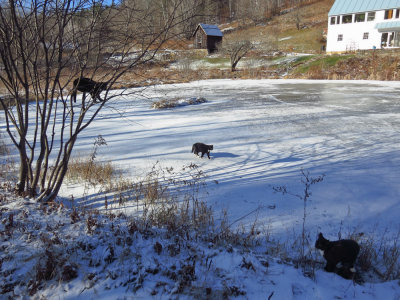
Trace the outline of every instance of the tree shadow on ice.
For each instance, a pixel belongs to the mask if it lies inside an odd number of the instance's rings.
[[[272,164],[279,163],[283,163],[296,162],[304,160],[302,158],[294,157],[284,157],[286,158],[281,158],[271,161]]]
[[[226,152],[211,152],[211,157],[216,158],[233,158],[238,157],[240,156],[232,153]]]

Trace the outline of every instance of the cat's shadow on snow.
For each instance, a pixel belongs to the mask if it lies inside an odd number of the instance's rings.
[[[211,157],[214,158],[233,158],[238,157],[240,156],[232,153],[226,152],[211,152]]]

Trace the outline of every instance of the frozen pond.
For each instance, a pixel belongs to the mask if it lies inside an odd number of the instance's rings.
[[[400,205],[400,151],[400,106],[399,93],[400,83],[384,82],[273,80],[211,80],[174,85],[148,87],[138,95],[117,99],[83,135],[77,145],[77,152],[84,153],[91,150],[94,138],[101,133],[109,145],[101,149],[101,159],[112,161],[126,170],[131,177],[145,174],[157,161],[164,166],[177,168],[195,162],[207,173],[209,195],[205,196],[213,207],[230,210],[233,220],[258,207],[264,207],[265,217],[272,223],[286,224],[297,223],[303,205],[299,199],[272,193],[272,186],[283,185],[295,193],[302,193],[300,170],[310,171],[312,176],[325,175],[324,181],[313,187],[311,218],[319,226],[329,226],[348,219],[352,224],[370,223],[381,218],[399,223]],[[208,103],[163,110],[151,109],[151,102],[161,99],[186,98],[205,97]],[[215,145],[211,160],[197,158],[190,151],[194,142],[202,142]],[[273,211],[265,208],[276,205]]]
[[[17,201],[4,197],[1,228],[8,234],[3,237],[1,258],[4,283],[1,287],[9,294],[23,295],[24,291],[37,291],[35,298],[62,299],[201,299],[208,298],[274,299],[400,299],[400,288],[398,279],[382,283],[385,269],[395,276],[398,265],[396,251],[388,249],[387,241],[398,243],[400,228],[400,127],[399,82],[368,82],[276,80],[213,80],[174,85],[156,86],[140,90],[130,90],[130,95],[118,97],[104,109],[99,117],[78,139],[74,155],[86,156],[91,152],[95,138],[101,134],[108,144],[100,147],[96,160],[110,161],[125,171],[124,175],[133,178],[145,176],[157,162],[162,166],[179,170],[190,164],[198,164],[206,175],[207,192],[198,195],[213,207],[217,223],[226,208],[230,228],[248,228],[255,224],[254,229],[241,243],[231,242],[229,238],[211,238],[224,229],[218,226],[208,236],[198,233],[183,235],[171,226],[153,229],[139,223],[138,230],[134,230],[136,221],[129,218],[97,218],[94,213],[80,214],[80,204],[104,210],[104,200],[101,191],[84,190],[81,182],[65,184],[59,196],[69,199],[74,195],[74,204],[78,206],[78,214],[65,210],[48,210],[25,200]],[[324,261],[314,248],[315,238],[320,230],[330,239],[358,237],[365,255],[355,266],[365,282],[360,284],[323,271]],[[296,258],[300,256],[303,202],[296,197],[274,193],[273,187],[285,186],[290,193],[303,195],[301,170],[314,176],[325,175],[323,181],[311,187],[312,196],[308,199],[304,246],[308,258],[316,259],[315,264],[307,261],[305,270],[296,266]],[[152,101],[204,97],[209,102],[162,110],[151,109]],[[195,157],[190,151],[194,142],[213,144],[212,159]],[[50,261],[55,276],[44,284],[39,281],[32,286],[32,274],[48,271]],[[114,209],[129,213],[135,211],[136,204],[126,203]],[[370,253],[374,271],[363,271]],[[72,275],[65,276],[66,271],[77,270],[77,278]],[[261,243],[252,240],[256,233]],[[373,257],[378,252],[378,264]],[[270,240],[283,242],[278,245]]]

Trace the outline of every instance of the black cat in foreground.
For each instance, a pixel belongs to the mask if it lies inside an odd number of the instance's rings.
[[[194,143],[192,147],[192,154],[193,152],[196,156],[200,152],[202,153],[201,158],[203,157],[206,152],[208,157],[210,160],[210,150],[213,150],[213,145],[208,145],[201,143]]]
[[[321,253],[327,262],[325,269],[328,272],[335,272],[343,277],[348,279],[352,278],[355,272],[354,265],[358,254],[360,250],[360,247],[356,241],[347,239],[335,241],[329,241],[323,237],[322,233],[319,233],[318,239],[315,244],[315,247],[320,250]],[[337,266],[340,262],[341,266]]]

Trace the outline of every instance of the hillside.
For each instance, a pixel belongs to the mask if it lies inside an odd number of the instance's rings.
[[[305,5],[299,8],[294,8],[282,11],[280,15],[272,17],[272,19],[261,24],[257,24],[245,29],[241,29],[244,35],[262,45],[271,42],[271,37],[276,38],[276,49],[285,52],[292,52],[290,51],[309,53],[320,53],[321,46],[324,45],[323,34],[327,27],[327,13],[335,0],[323,0],[311,4]],[[298,18],[300,30],[297,29],[296,22]],[[257,50],[263,51],[262,47]],[[221,26],[223,29],[226,25]]]
[[[226,78],[258,79],[269,78],[331,79],[382,80],[400,80],[400,74],[398,70],[400,65],[399,50],[371,51],[355,52],[338,55],[328,55],[322,50],[326,43],[324,35],[327,29],[327,15],[334,0],[323,0],[300,7],[283,10],[281,14],[259,23],[249,20],[242,20],[219,25],[226,39],[232,35],[239,34],[248,38],[252,41],[255,47],[240,61],[236,72],[231,72],[229,68],[230,64],[229,58],[225,55],[216,53],[211,55],[201,51],[190,50],[192,41],[187,41],[180,45],[181,50],[175,53],[170,60],[163,61],[146,70],[145,76],[140,78],[136,76],[126,79],[126,84],[133,79],[138,85],[161,82],[168,83],[188,82],[192,80]],[[299,22],[299,31],[296,22],[297,18]]]
[[[236,34],[244,36],[251,40],[254,47],[239,63],[236,72],[231,72],[229,57],[221,53],[207,54],[206,50],[193,50],[193,39],[168,40],[163,46],[154,61],[138,66],[124,74],[112,87],[116,88],[144,86],[162,83],[174,83],[189,82],[195,80],[232,78],[251,79],[271,79],[284,78],[317,79],[400,80],[400,59],[399,50],[371,51],[352,53],[346,53],[342,55],[326,55],[323,49],[326,43],[325,38],[327,27],[327,15],[332,5],[335,0],[322,0],[303,4],[303,6],[285,8],[277,15],[259,20],[241,19],[219,25],[226,38]],[[106,68],[96,71],[96,77],[106,76],[110,71]]]

